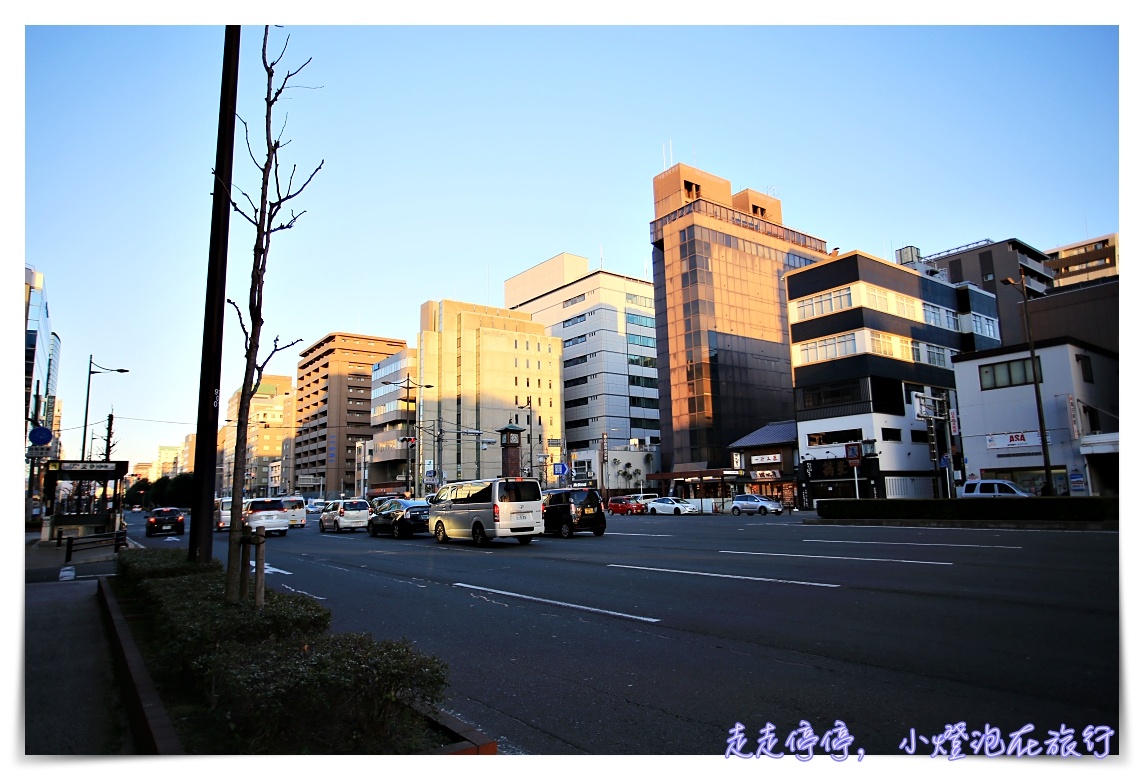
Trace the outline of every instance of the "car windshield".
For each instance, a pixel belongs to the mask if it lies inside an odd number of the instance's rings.
[[[363,511],[368,510],[369,506],[365,501],[344,501],[343,508],[347,511]]]
[[[153,511],[153,516],[158,517],[171,517],[176,516],[180,513],[177,509],[169,508],[161,508]]]
[[[283,511],[284,507],[283,502],[278,499],[267,499],[263,500],[254,500],[250,502],[249,511],[253,512],[264,511]]]
[[[500,500],[508,502],[530,502],[542,500],[539,484],[536,480],[523,479],[521,480],[507,480],[502,483],[500,489],[501,496]]]

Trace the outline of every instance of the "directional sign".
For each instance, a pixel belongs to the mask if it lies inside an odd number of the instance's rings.
[[[40,446],[49,444],[53,437],[51,429],[41,426],[33,427],[29,434],[29,441],[34,445]]]
[[[567,474],[568,470],[567,464],[561,463],[553,463],[553,471],[554,475],[559,476],[563,476]]]

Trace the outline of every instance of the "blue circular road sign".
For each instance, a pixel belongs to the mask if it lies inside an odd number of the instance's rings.
[[[51,429],[40,426],[32,429],[29,434],[29,439],[32,444],[38,446],[42,446],[47,444],[52,440],[53,436]]]

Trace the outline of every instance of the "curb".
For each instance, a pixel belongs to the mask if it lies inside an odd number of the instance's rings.
[[[98,581],[98,593],[100,606],[111,627],[110,637],[114,659],[120,675],[123,696],[137,750],[142,754],[165,755],[183,755],[184,751],[168,714],[150,676],[126,618],[111,590],[108,576],[99,576]]]

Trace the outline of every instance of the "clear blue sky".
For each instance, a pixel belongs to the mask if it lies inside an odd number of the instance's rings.
[[[672,162],[684,162],[782,200],[785,223],[836,246],[892,258],[892,249],[911,243],[927,254],[983,239],[1016,237],[1040,249],[1119,231],[1119,30],[1115,27],[467,27],[295,26],[271,32],[275,47],[291,36],[285,64],[313,60],[290,95],[285,160],[307,173],[323,159],[325,167],[296,205],[307,212],[294,229],[275,235],[267,276],[264,340],[303,341],[271,362],[267,372],[294,374],[300,348],[334,330],[415,340],[421,303],[442,297],[502,306],[504,279],[561,252],[577,253],[618,272],[642,277],[650,261],[651,179]],[[118,459],[151,461],[160,444],[179,444],[195,427],[223,36],[222,26],[50,27],[25,31],[25,262],[44,274],[54,329],[63,341],[60,387],[67,454],[78,457],[88,355],[104,366],[129,368],[131,373],[92,378],[91,419],[117,415]],[[243,27],[239,113],[258,128],[265,82],[260,65],[261,27]],[[227,294],[246,308],[253,231],[237,214],[232,217]],[[221,393],[224,401],[239,387],[244,360],[234,310],[227,311]],[[256,192],[256,172],[238,139],[235,184]]]

